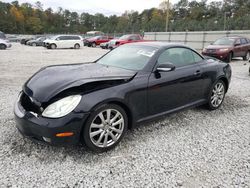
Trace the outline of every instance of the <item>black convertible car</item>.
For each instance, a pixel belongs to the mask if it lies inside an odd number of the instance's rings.
[[[61,65],[44,67],[35,74],[24,84],[23,89],[20,93],[14,109],[17,129],[24,135],[38,141],[54,145],[83,143],[88,149],[97,152],[102,152],[111,149],[119,143],[127,129],[133,128],[137,123],[184,109],[206,104],[212,110],[219,108],[228,89],[231,78],[231,69],[229,64],[214,60],[205,58],[192,49],[184,45],[158,42],[141,42],[121,46],[105,55],[93,63]]]

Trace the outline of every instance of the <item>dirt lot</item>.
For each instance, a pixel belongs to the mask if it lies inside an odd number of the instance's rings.
[[[54,64],[87,62],[92,61],[103,55],[106,51],[99,48],[83,48],[79,50],[48,50],[41,47],[31,47],[14,44],[12,48],[4,51],[0,51],[0,147],[0,187],[105,187],[237,187],[250,187],[250,77],[248,73],[249,62],[246,66],[244,61],[236,60],[231,63],[233,76],[231,84],[223,105],[219,110],[211,112],[203,108],[197,108],[176,113],[156,122],[141,125],[133,131],[129,131],[119,146],[113,150],[102,154],[95,154],[84,151],[81,147],[54,147],[40,145],[22,137],[16,129],[13,114],[13,103],[24,82],[34,73],[43,66]]]

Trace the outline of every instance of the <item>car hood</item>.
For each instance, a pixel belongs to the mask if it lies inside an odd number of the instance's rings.
[[[205,48],[207,49],[221,49],[228,48],[232,48],[232,46],[228,45],[209,45],[209,46]]]
[[[74,87],[78,87],[88,83],[101,81],[118,80],[127,80],[132,78],[137,72],[134,71],[102,65],[97,63],[84,63],[86,64],[61,65],[44,67],[32,76],[23,86],[23,90],[27,95],[31,97],[36,101],[40,103],[47,102],[52,98],[63,91]]]

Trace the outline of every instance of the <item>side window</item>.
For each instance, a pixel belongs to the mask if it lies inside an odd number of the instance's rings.
[[[61,36],[60,35],[59,40],[67,40],[67,36]]]
[[[131,41],[140,40],[139,36],[131,36],[129,39],[133,40]]]
[[[247,44],[247,42],[245,38],[241,38],[240,40],[242,45]]]
[[[74,40],[74,36],[66,36],[66,40]]]
[[[235,45],[241,45],[241,43],[240,39],[238,39],[235,41]]]
[[[71,36],[71,40],[79,40],[81,39],[77,36]]]
[[[192,51],[194,57],[195,63],[203,61],[203,58],[198,54]]]
[[[176,67],[180,67],[193,64],[202,60],[202,58],[197,54],[195,54],[192,50],[185,48],[177,47],[175,48],[171,48],[166,50],[159,56],[158,60],[158,64],[171,63],[175,65]]]

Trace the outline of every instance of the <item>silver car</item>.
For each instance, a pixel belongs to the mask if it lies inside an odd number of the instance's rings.
[[[5,50],[3,49],[10,48],[12,46],[11,43],[10,44],[8,40],[0,39],[0,50]]]

